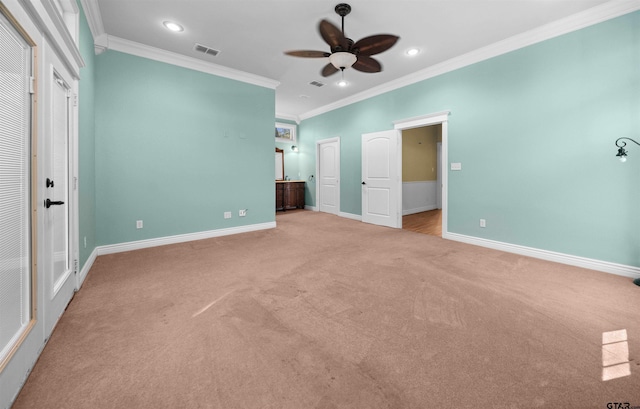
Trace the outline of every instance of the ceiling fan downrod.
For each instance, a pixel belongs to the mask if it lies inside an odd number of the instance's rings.
[[[342,24],[342,32],[343,36],[345,35],[344,28],[344,17],[347,15],[351,12],[351,7],[349,4],[343,3],[339,3],[341,4],[336,5],[335,9],[334,9],[337,14],[341,16]]]

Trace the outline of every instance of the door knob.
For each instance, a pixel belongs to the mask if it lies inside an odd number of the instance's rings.
[[[54,205],[62,205],[65,203],[62,201],[51,201],[51,200],[47,198],[45,201],[45,207],[48,208],[49,208]]]
[[[365,185],[366,185],[366,183],[364,181],[360,184]]]

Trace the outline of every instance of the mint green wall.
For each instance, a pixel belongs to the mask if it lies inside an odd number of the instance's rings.
[[[244,83],[113,51],[108,51],[96,57],[96,224],[98,245],[104,245],[274,221],[274,128],[275,90]],[[249,209],[246,217],[238,219],[238,211],[241,207]],[[144,220],[144,229],[136,229],[136,220]],[[223,219],[224,211],[232,211],[232,219]]]
[[[78,141],[79,167],[78,171],[79,177],[78,195],[79,203],[79,259],[80,269],[84,266],[91,253],[96,247],[96,221],[95,158],[95,119],[94,94],[95,84],[94,44],[80,0],[77,7],[80,7],[80,51],[86,66],[80,69],[79,97],[78,107],[79,111],[79,124]],[[87,245],[83,245],[85,237]]]
[[[462,162],[463,171],[449,173],[449,208],[448,227],[451,232],[640,267],[640,146],[629,146],[629,160],[623,165],[615,159],[615,139],[624,136],[640,139],[640,12],[636,12],[399,89],[304,121],[300,125],[301,173],[313,173],[315,168],[315,156],[311,154],[316,140],[341,135],[341,212],[361,214],[361,133],[393,129],[392,121],[451,109],[449,120],[449,162]],[[307,204],[316,204],[314,190],[307,199]],[[487,219],[487,228],[479,228],[479,218]]]

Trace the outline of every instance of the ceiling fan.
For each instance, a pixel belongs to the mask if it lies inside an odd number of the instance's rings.
[[[342,30],[323,18],[319,24],[319,31],[323,39],[330,47],[330,52],[307,50],[286,51],[285,55],[307,58],[324,58],[328,57],[330,62],[321,71],[322,76],[327,77],[339,71],[351,67],[362,72],[373,73],[382,71],[381,63],[370,56],[386,51],[396,43],[399,37],[394,35],[386,34],[380,34],[366,37],[354,43],[352,39],[346,37],[344,33],[344,17],[351,12],[351,6],[345,3],[341,3],[335,6],[335,12],[342,17]]]

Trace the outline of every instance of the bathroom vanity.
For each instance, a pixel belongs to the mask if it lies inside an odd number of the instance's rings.
[[[304,208],[305,200],[305,180],[284,180],[287,179],[284,172],[284,154],[283,149],[275,148],[275,176],[276,210],[285,210],[299,208]]]

